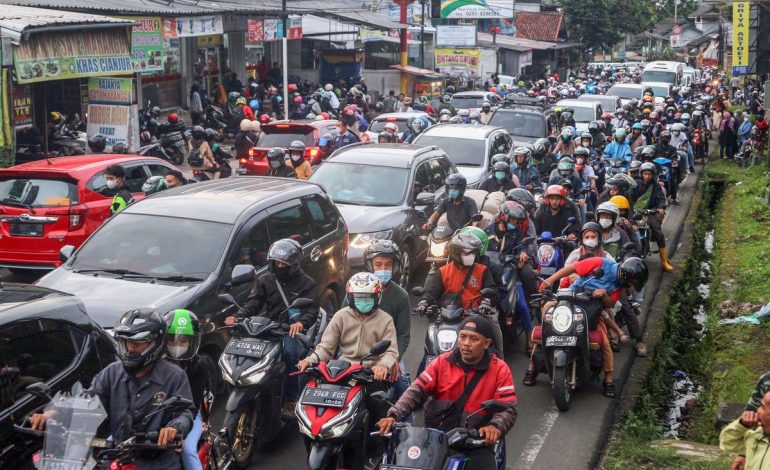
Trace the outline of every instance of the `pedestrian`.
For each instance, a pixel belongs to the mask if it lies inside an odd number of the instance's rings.
[[[273,64],[268,73],[271,81],[275,87],[282,83],[282,71],[277,62],[273,62]]]
[[[395,90],[390,90],[387,97],[384,98],[383,103],[383,108],[382,113],[392,113],[395,111],[395,107],[398,102],[395,96]]]
[[[200,85],[196,82],[191,86],[190,97],[190,102],[189,107],[191,115],[192,123],[194,125],[198,125],[202,120],[204,111],[201,98],[200,91]]]
[[[730,469],[763,470],[770,469],[770,459],[766,459],[770,445],[770,393],[766,393],[763,397],[760,405],[756,412],[744,412],[740,418],[735,420],[722,430],[720,434],[720,448],[724,451],[737,454]]]
[[[732,160],[734,152],[735,130],[735,122],[730,112],[725,110],[722,115],[722,119],[719,128],[720,159],[726,158]]]
[[[231,72],[230,79],[227,83],[227,92],[229,93],[236,92],[240,94],[243,88],[242,82],[237,78],[237,73]]]

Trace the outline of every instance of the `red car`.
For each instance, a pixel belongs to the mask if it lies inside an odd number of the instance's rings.
[[[65,244],[77,247],[109,217],[112,198],[106,184],[104,171],[109,165],[118,164],[126,168],[126,184],[136,199],[142,197],[141,188],[146,178],[156,175],[164,175],[176,168],[161,159],[131,155],[88,155],[53,158],[31,162],[0,170],[0,266],[7,267],[16,273],[28,270],[48,270],[60,266],[59,251]]]
[[[302,121],[277,121],[261,126],[261,133],[256,145],[251,150],[248,158],[240,158],[239,163],[238,174],[245,175],[266,175],[269,171],[268,163],[266,157],[269,150],[274,147],[280,147],[287,150],[292,141],[299,140],[306,145],[305,158],[314,166],[319,164],[330,155],[318,147],[319,139],[328,133],[333,137],[338,135],[336,120],[304,120]]]

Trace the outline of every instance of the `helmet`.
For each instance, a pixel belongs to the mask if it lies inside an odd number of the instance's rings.
[[[610,112],[606,112],[601,115],[601,119],[604,121],[608,121],[612,119],[612,114],[608,113]]]
[[[380,113],[383,112],[384,108],[384,104],[381,102],[377,102],[374,106],[375,111]]]
[[[447,185],[447,190],[452,189],[460,189],[460,192],[459,196],[462,197],[467,187],[467,181],[465,177],[460,173],[453,173],[448,176],[445,182],[446,187]]]
[[[664,130],[659,134],[660,140],[667,139],[670,141],[671,137],[671,135],[670,131],[666,130]]]
[[[288,92],[292,93],[293,92],[297,91],[297,85],[292,83],[293,84],[288,84],[287,88]]]
[[[608,200],[620,210],[630,210],[630,204],[627,198],[623,196],[618,195],[613,197]]]
[[[575,149],[573,153],[573,157],[576,157],[580,156],[585,158],[586,160],[590,155],[590,151],[588,148],[580,146]]]
[[[205,131],[206,140],[214,140],[218,138],[219,137],[219,133],[213,129],[209,128],[208,127]]]
[[[116,324],[113,331],[117,344],[118,356],[125,370],[130,374],[135,373],[157,361],[165,351],[167,332],[167,327],[161,316],[153,309],[145,308],[131,310],[125,313]],[[129,352],[126,341],[152,343],[141,353]]]
[[[90,151],[96,153],[100,153],[105,151],[107,140],[106,136],[100,134],[96,134],[88,138],[88,146]]]
[[[378,135],[377,142],[380,143],[392,143],[393,139],[393,135],[387,132],[382,131]]]
[[[640,160],[651,160],[655,158],[656,150],[655,146],[653,145],[646,145],[641,151],[640,156]]]
[[[550,141],[546,138],[540,138],[535,141],[532,149],[532,153],[534,157],[539,157],[541,158],[545,156],[550,149]]]
[[[243,119],[240,123],[239,127],[242,132],[246,132],[251,130],[251,120],[247,119]]]
[[[654,163],[648,162],[644,162],[640,167],[639,171],[641,172],[639,173],[646,172],[651,172],[654,177],[657,173],[657,168]]]
[[[481,117],[479,111],[474,111],[469,114],[470,121],[479,121]]]
[[[618,270],[619,282],[624,285],[633,285],[637,291],[641,291],[648,278],[648,269],[645,263],[642,259],[635,257],[631,257],[621,263]]]
[[[194,126],[192,132],[192,137],[197,140],[203,140],[206,138],[206,134],[205,129],[201,126]]]
[[[167,358],[177,361],[185,361],[193,359],[197,354],[201,341],[201,333],[200,324],[196,315],[192,312],[185,309],[176,309],[168,312],[163,316],[168,329],[168,336],[166,350]]]
[[[626,113],[626,109],[623,107],[619,108],[617,108],[615,112],[616,115],[625,115]]]
[[[167,119],[168,123],[173,124],[177,123],[179,119],[178,114],[176,113],[170,113],[167,117]]]
[[[319,149],[327,153],[333,149],[334,145],[334,140],[331,134],[324,134],[319,140],[318,145]]]
[[[478,227],[473,226],[469,226],[460,230],[460,233],[467,233],[472,235],[478,238],[481,242],[481,247],[479,252],[479,256],[484,257],[488,249],[489,242],[489,238],[487,233],[482,229]]]
[[[514,188],[509,191],[506,195],[506,200],[513,201],[517,203],[523,207],[529,212],[533,212],[536,208],[536,202],[533,195],[530,192],[523,188]]]
[[[600,213],[607,213],[611,214],[614,224],[616,221],[620,214],[618,207],[610,201],[602,203],[597,207],[596,212],[597,218]]]
[[[249,101],[249,107],[254,111],[258,111],[260,107],[260,105],[259,100],[255,99],[253,99]]]
[[[441,116],[446,115],[451,116],[451,112],[449,109],[445,108],[439,112],[440,117]]]
[[[606,181],[606,185],[619,188],[622,193],[625,193],[630,187],[629,183],[623,175],[617,174],[614,175]]]
[[[305,144],[298,140],[293,140],[295,141],[292,141],[288,148],[289,152],[300,152],[304,153],[306,149]]]
[[[301,245],[295,240],[288,238],[284,238],[273,243],[268,250],[267,261],[269,271],[274,274],[279,281],[285,281],[292,277],[299,269],[303,254]],[[280,267],[276,264],[279,262],[289,265]]]
[[[642,124],[639,122],[637,122],[632,125],[632,130],[642,130],[643,128]]]
[[[562,200],[566,200],[567,194],[567,190],[563,186],[559,185],[551,185],[546,188],[544,194],[544,198],[554,197],[558,197],[562,199]]]
[[[424,121],[420,118],[416,118],[412,120],[411,124],[411,128],[414,132],[419,134],[426,126]]]
[[[564,127],[566,128],[563,128],[560,134],[561,139],[566,142],[569,142],[572,138],[572,132],[569,127]]]
[[[624,138],[627,136],[626,130],[623,128],[617,128],[614,134],[615,137],[619,137]]]
[[[142,191],[146,197],[147,196],[159,192],[168,188],[164,177],[159,175],[149,177],[143,184],[142,187]]]
[[[293,102],[296,104],[300,104],[303,103],[303,98],[300,96],[296,96],[293,98]]]
[[[275,161],[279,162],[279,165],[274,166],[274,168],[277,168],[284,164],[285,160],[285,153],[283,149],[279,147],[274,147],[269,150],[267,154],[267,159],[273,168],[272,162]]]
[[[61,123],[64,118],[62,114],[60,112],[54,111],[49,113],[49,121],[55,124],[57,124]]]
[[[673,132],[681,132],[684,130],[685,126],[681,123],[674,123],[673,125],[672,123],[671,130]]]
[[[506,221],[511,220],[526,220],[528,217],[526,212],[522,206],[517,203],[513,201],[505,201],[500,207],[498,212],[498,216]]]
[[[122,141],[118,142],[117,142],[112,146],[112,150],[111,150],[113,154],[123,154],[128,153],[128,148],[126,142]]]
[[[487,101],[484,101],[482,104],[481,108],[487,110],[489,110],[491,107],[491,103]]]
[[[601,235],[603,231],[601,226],[598,223],[594,222],[587,222],[582,226],[580,234],[581,236],[581,241],[585,232],[590,231],[595,231],[601,240]]]
[[[640,123],[643,130],[648,130],[651,126],[651,122],[647,119],[643,119]]]
[[[231,92],[227,95],[229,101],[234,102],[240,98],[240,93],[236,92]]]
[[[501,171],[506,173],[506,175],[509,173],[510,169],[510,165],[504,161],[498,161],[493,164],[493,172],[497,172]]]
[[[563,187],[569,192],[573,189],[573,185],[571,180],[568,178],[561,178],[558,182],[557,184]]]
[[[153,106],[150,111],[151,114],[155,117],[159,116],[161,111],[159,107],[157,106]]]
[[[574,164],[571,158],[567,157],[563,157],[557,166],[557,170],[559,174],[568,176],[572,174],[575,168]]]
[[[391,122],[389,122],[385,124],[383,128],[385,130],[391,130],[395,133],[398,133],[398,127],[395,123]]]
[[[516,156],[521,155],[525,156],[525,161],[529,160],[531,158],[532,152],[528,147],[525,147],[521,146],[516,148],[515,149],[513,153],[514,157],[514,161]]]
[[[269,123],[271,120],[269,115],[267,114],[262,114],[258,119],[260,123],[265,124]]]
[[[365,269],[369,272],[374,273],[374,269],[371,261],[376,257],[386,256],[392,258],[393,262],[393,268],[391,278],[397,282],[400,280],[400,250],[397,244],[391,240],[385,239],[377,239],[368,245],[364,252],[364,259]]]
[[[474,235],[467,233],[456,233],[451,239],[448,245],[449,256],[449,260],[461,266],[463,265],[462,260],[462,252],[472,252],[478,256],[480,253],[482,246],[482,241]]]
[[[498,154],[493,155],[490,161],[493,166],[498,163],[501,162],[508,164],[510,163],[510,159],[508,155],[502,153],[498,153]]]
[[[346,286],[346,296],[348,301],[348,305],[358,313],[366,315],[376,311],[380,303],[382,296],[382,284],[378,277],[369,272],[359,272],[351,277]]]

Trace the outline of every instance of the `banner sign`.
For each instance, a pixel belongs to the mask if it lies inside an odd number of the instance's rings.
[[[32,127],[33,123],[32,98],[31,87],[27,85],[17,85],[13,87],[13,97],[12,104],[14,112],[14,125],[16,129],[22,129]]]
[[[87,136],[91,137],[98,134],[104,135],[107,139],[106,153],[111,152],[113,145],[118,142],[127,142],[129,123],[129,115],[130,107],[118,105],[103,105],[89,104],[88,109],[88,113]]]
[[[444,46],[457,47],[476,47],[476,25],[438,25],[436,28],[436,45],[440,47]]]
[[[264,40],[264,27],[263,20],[259,19],[247,19],[247,42],[253,43],[260,42]]]
[[[125,55],[90,57],[52,57],[42,60],[35,59],[31,60],[15,60],[15,66],[18,83],[22,84],[53,80],[106,75],[125,74],[130,74],[134,71],[130,55]]]
[[[163,18],[163,38],[173,38],[190,37],[217,34],[223,34],[223,22],[221,16],[201,16],[197,17]]]
[[[751,2],[747,1],[733,1],[733,36],[732,40],[733,48],[732,54],[733,66],[733,76],[747,75],[750,67],[749,56],[749,28],[750,6]]]
[[[302,39],[302,16],[289,16],[288,21],[288,39],[291,40]]]
[[[263,24],[264,36],[263,41],[269,42],[270,41],[276,41],[282,38],[279,29],[282,29],[282,21],[275,19],[264,19]]]
[[[452,76],[474,77],[478,77],[480,73],[481,53],[481,49],[477,49],[465,48],[461,49],[447,48],[435,48],[435,65],[439,72]]]
[[[101,104],[130,105],[133,100],[133,80],[130,78],[90,78],[88,84],[88,104]]]
[[[158,72],[163,70],[162,56],[163,54],[162,21],[160,17],[119,17],[129,19],[140,25],[132,27],[131,38],[131,52],[134,71],[138,73],[145,72]]]
[[[521,68],[532,65],[533,53],[532,49],[527,51],[523,51],[519,53],[519,60],[520,74],[521,72]]]
[[[468,19],[491,18],[512,18],[514,15],[513,2],[502,0],[441,0],[440,9],[440,14],[442,19]]]

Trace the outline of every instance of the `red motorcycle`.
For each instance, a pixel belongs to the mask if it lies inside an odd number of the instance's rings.
[[[370,432],[373,428],[366,402],[371,399],[387,408],[388,393],[381,391],[373,393],[367,397],[366,385],[374,382],[371,369],[364,368],[361,364],[365,359],[383,354],[390,346],[391,341],[385,340],[375,344],[359,364],[338,360],[323,362],[305,372],[311,378],[302,393],[295,412],[298,420],[299,429],[309,450],[308,463],[308,470],[323,470],[376,468],[381,458],[383,449],[379,453],[372,446]],[[367,458],[370,466],[373,460],[373,467],[367,467]]]

